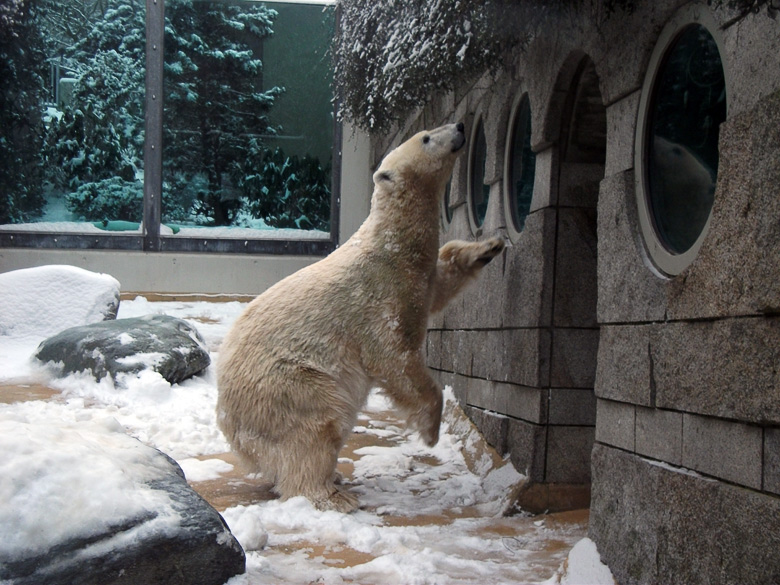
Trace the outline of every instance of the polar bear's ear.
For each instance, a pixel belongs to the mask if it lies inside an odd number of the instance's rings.
[[[373,179],[375,184],[379,184],[381,182],[387,182],[391,184],[394,182],[394,174],[392,171],[384,170],[380,170],[375,173]]]

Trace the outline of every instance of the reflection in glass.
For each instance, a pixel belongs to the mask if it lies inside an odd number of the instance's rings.
[[[333,129],[329,65],[326,54],[333,24],[333,10],[311,5],[274,4],[273,10],[263,4],[170,0],[166,5],[165,74],[165,136],[163,192],[163,220],[183,227],[282,228],[328,231],[330,218],[330,188]]]
[[[509,200],[513,225],[518,232],[522,231],[530,209],[533,192],[535,173],[535,154],[531,148],[531,115],[529,99],[527,95],[523,97],[514,120],[510,150],[510,187]]]
[[[447,227],[451,222],[453,217],[451,205],[451,197],[452,181],[450,180],[445,187],[445,191],[443,197],[443,208],[445,224]]]
[[[692,25],[685,28],[670,48],[660,70],[653,90],[649,132],[646,147],[648,161],[649,205],[657,234],[660,240],[671,254],[681,254],[690,249],[701,234],[709,217],[713,204],[718,165],[718,144],[719,126],[726,118],[726,95],[723,67],[716,43],[708,31],[700,25]]]
[[[481,226],[484,222],[488,205],[490,187],[484,183],[487,148],[483,122],[480,120],[475,128],[475,140],[471,156],[471,181],[470,188],[472,213],[477,226]]]
[[[0,183],[5,195],[0,202],[0,224],[13,224],[12,229],[22,229],[21,223],[51,222],[46,228],[67,231],[96,231],[122,222],[123,229],[137,229],[142,213],[145,12],[143,0],[56,2],[43,0],[15,13],[12,6],[8,30],[0,35],[0,52],[9,57],[2,60],[0,103]]]

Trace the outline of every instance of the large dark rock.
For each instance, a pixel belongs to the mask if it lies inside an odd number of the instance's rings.
[[[109,374],[115,381],[120,373],[137,373],[145,369],[152,369],[158,372],[171,384],[177,383],[202,371],[210,364],[210,357],[204,341],[196,329],[183,320],[164,315],[148,315],[143,317],[100,322],[68,329],[42,342],[37,349],[35,357],[42,362],[55,364],[63,375],[90,370],[98,380]]]
[[[0,515],[4,520],[2,541],[0,545],[0,583],[11,585],[222,585],[230,578],[245,571],[245,554],[219,513],[190,488],[179,466],[170,457],[124,434],[117,424],[113,429],[88,423],[70,427],[49,423],[27,423],[10,419],[0,420],[3,436],[0,466],[15,471],[6,481]]]

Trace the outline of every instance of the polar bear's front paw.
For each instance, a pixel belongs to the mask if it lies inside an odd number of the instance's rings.
[[[504,241],[498,238],[492,238],[483,242],[476,258],[476,262],[482,266],[483,266],[490,262],[492,259],[503,251],[505,247]]]

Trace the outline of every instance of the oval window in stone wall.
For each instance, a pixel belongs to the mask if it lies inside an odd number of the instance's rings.
[[[680,273],[693,261],[707,232],[713,205],[718,166],[718,148],[719,126],[726,118],[727,105],[724,69],[717,43],[707,28],[699,23],[689,23],[675,32],[659,53],[651,79],[646,81],[643,97],[645,117],[636,148],[641,150],[637,189],[640,224],[651,262],[663,275],[672,276]]]
[[[505,214],[510,220],[508,227],[511,235],[518,235],[523,229],[530,210],[534,186],[536,159],[535,154],[531,148],[531,116],[530,101],[527,94],[523,94],[514,110],[510,125],[509,139],[506,152],[505,171]]]
[[[479,119],[473,130],[470,153],[469,170],[469,197],[473,227],[478,228],[483,225],[487,212],[490,187],[484,183],[485,173],[485,165],[487,157],[487,148],[483,122]]]

